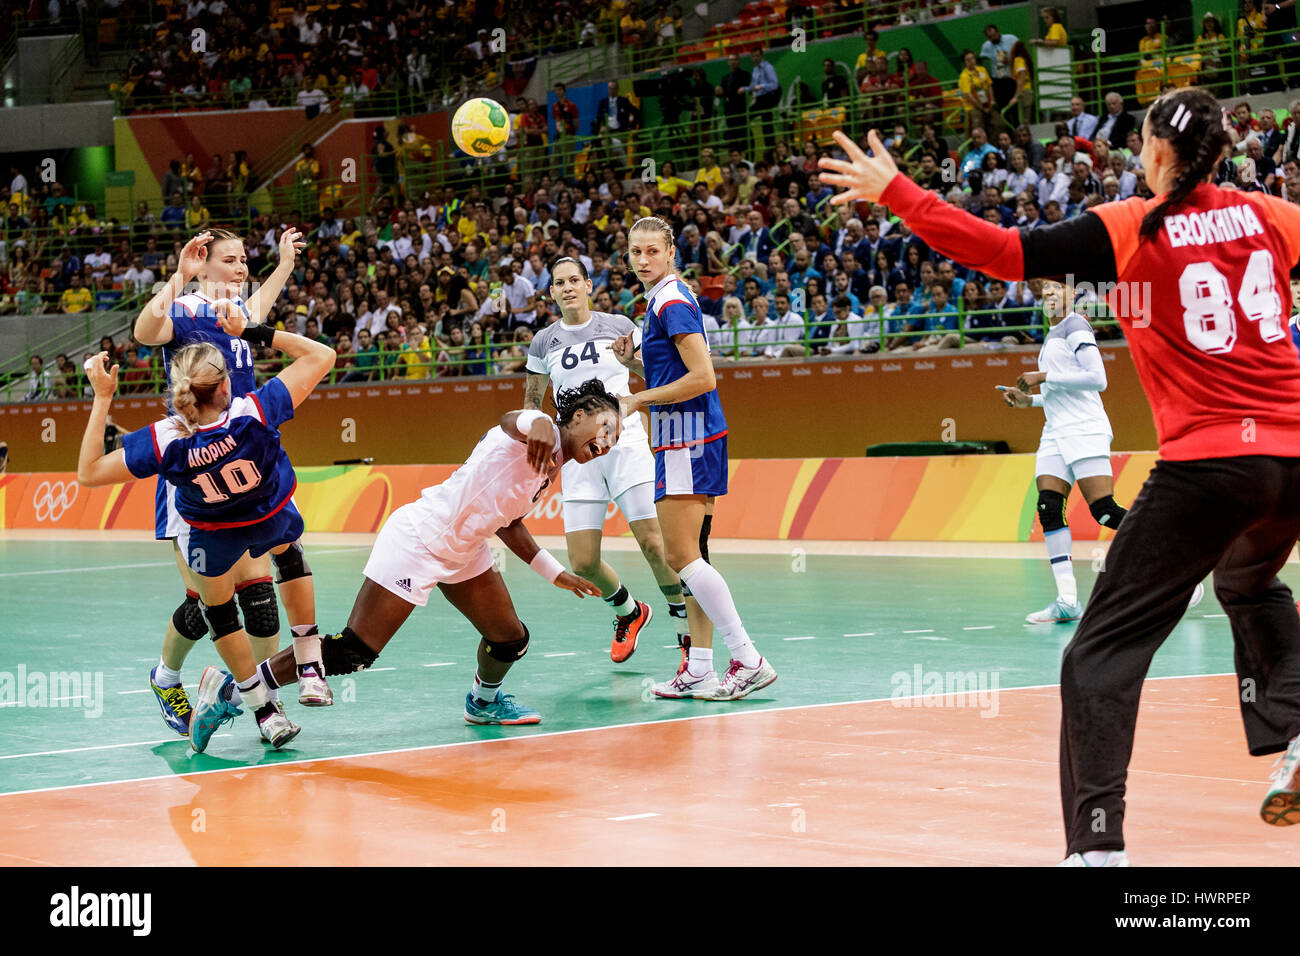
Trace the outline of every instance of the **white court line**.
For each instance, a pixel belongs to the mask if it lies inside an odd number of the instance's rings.
[[[876,632],[860,632],[856,633],[847,633],[842,636],[846,637],[875,636]]]
[[[152,689],[142,689],[140,690],[132,690],[122,691],[116,692],[120,695],[128,695],[135,694],[150,693]]]
[[[174,736],[163,740],[156,740],[93,746],[87,747],[8,755],[0,755],[0,760],[4,760],[52,755],[56,755],[140,746],[149,746],[178,741],[187,741],[186,737]],[[230,733],[214,735],[214,739],[231,736]]]
[[[421,665],[424,667],[428,668],[448,666],[455,666],[455,662],[442,662],[438,663],[432,663]]]
[[[398,668],[394,667],[385,667],[381,668],[366,668],[366,672],[371,673],[389,671],[394,671]]]
[[[70,696],[51,698],[50,702],[66,701],[71,700],[82,700],[86,699],[86,695],[81,695]]]
[[[1206,614],[1201,616],[1205,618],[1227,618],[1227,614]]]
[[[811,640],[816,639],[815,636],[798,636],[794,637],[787,637],[782,640],[789,641],[798,641]]]
[[[0,572],[0,577],[7,577],[77,573],[97,571],[114,571],[126,569],[154,567],[175,567],[175,561],[153,562],[70,568],[63,568],[33,571],[11,572]],[[371,547],[359,545],[355,546],[327,549],[313,550],[311,554],[319,555],[351,551]]]
[[[751,707],[686,716],[512,736],[455,742],[331,756],[306,757],[299,759],[195,771],[183,774],[161,774],[143,777],[109,780],[86,784],[74,784],[0,793],[0,801],[5,797],[73,789],[86,789],[112,785],[183,779],[219,773],[243,773],[276,767],[360,759],[380,756],[499,744],[503,742],[529,740],[666,724],[725,719],[752,715],[878,703],[897,703],[904,700],[924,700],[928,695],[922,694],[904,698],[887,697],[778,707]],[[0,755],[0,760],[162,743],[168,740],[97,746],[66,751],[52,751],[27,754]],[[1235,676],[1229,673],[1147,677],[1145,681],[1179,680]],[[1058,689],[1060,684],[1043,684],[999,689],[997,693]],[[217,733],[216,738],[231,736]]]
[[[616,822],[645,819],[661,816],[659,813],[648,812],[644,813],[607,818],[609,821]]]
[[[916,634],[933,633],[933,629],[919,629],[917,630],[905,630],[901,633],[908,634]]]
[[[962,627],[963,631],[970,631],[985,630],[994,629],[994,625],[989,625],[985,626],[976,626]]]
[[[543,657],[548,658],[560,657],[575,656],[577,652],[556,652],[552,653],[544,654]]]

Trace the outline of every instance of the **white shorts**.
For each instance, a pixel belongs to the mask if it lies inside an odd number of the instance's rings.
[[[363,572],[364,576],[405,600],[417,606],[425,606],[433,588],[440,583],[458,583],[478,576],[493,567],[493,554],[485,541],[471,555],[439,556],[429,550],[417,533],[412,505],[408,504],[394,511],[385,522],[377,537]]]
[[[576,501],[564,500],[563,505],[563,516],[565,533],[603,529],[608,511],[608,501]],[[653,482],[644,482],[629,488],[613,500],[629,524],[657,517],[653,491]]]
[[[603,525],[604,505],[611,500],[616,501],[628,522],[656,516],[652,488],[655,478],[655,463],[645,432],[640,428],[623,432],[619,442],[606,455],[585,463],[567,462],[562,466],[561,477],[566,532],[598,528]],[[570,502],[602,505],[600,523],[591,524],[593,510],[589,508],[574,509],[575,517],[583,526],[570,523]],[[641,494],[629,495],[629,491],[640,485],[649,485],[650,491],[643,502]],[[582,511],[582,519],[577,518],[577,511]]]
[[[1072,436],[1059,439],[1042,437],[1036,458],[1035,475],[1051,475],[1071,484],[1082,478],[1113,475],[1110,458],[1111,437],[1104,434]]]

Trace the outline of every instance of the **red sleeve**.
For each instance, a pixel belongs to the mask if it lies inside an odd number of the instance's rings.
[[[1021,280],[1025,278],[1025,263],[1019,230],[1001,228],[948,205],[933,192],[921,188],[900,172],[880,196],[880,201],[905,220],[914,233],[935,250],[969,268],[975,269],[989,276],[1007,280]]]

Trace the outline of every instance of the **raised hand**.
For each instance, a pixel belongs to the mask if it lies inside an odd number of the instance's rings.
[[[111,398],[117,390],[119,365],[113,364],[110,369],[106,368],[109,354],[105,351],[101,351],[96,355],[89,358],[85,361],[84,368],[93,390],[96,398]]]
[[[186,284],[198,275],[202,268],[207,256],[207,244],[212,240],[212,234],[206,231],[197,235],[187,242],[181,252],[178,262],[178,269]]]
[[[219,326],[228,334],[238,339],[247,326],[247,319],[242,309],[232,300],[223,298],[215,301],[213,307]]]
[[[831,204],[840,204],[856,200],[876,203],[882,194],[899,171],[891,156],[885,149],[876,130],[868,132],[868,142],[873,154],[870,158],[857,144],[841,131],[836,131],[833,136],[849,157],[848,161],[825,158],[819,160],[818,169],[831,171],[821,173],[820,180],[831,185],[844,187],[845,191],[831,197]]]

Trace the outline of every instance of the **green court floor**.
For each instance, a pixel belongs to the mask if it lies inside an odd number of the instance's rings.
[[[412,616],[369,673],[331,679],[338,703],[330,709],[302,709],[292,688],[285,695],[288,712],[305,730],[284,753],[264,749],[247,714],[224,728],[201,756],[163,725],[147,680],[158,657],[164,622],[182,595],[168,547],[153,543],[87,543],[7,540],[0,535],[0,794],[211,770],[677,718],[728,708],[760,709],[888,698],[915,672],[976,672],[1003,689],[1057,683],[1059,657],[1075,626],[1027,627],[1022,616],[1047,604],[1053,594],[1052,576],[1044,559],[806,556],[802,569],[789,555],[715,554],[753,639],[781,675],[773,686],[738,704],[658,700],[649,693],[650,682],[669,679],[679,659],[673,629],[653,579],[638,553],[606,555],[634,592],[654,605],[656,615],[631,661],[615,666],[608,657],[612,615],[605,605],[548,587],[513,557],[507,559],[506,582],[533,638],[529,654],[509,675],[506,689],[544,715],[536,728],[485,728],[466,725],[460,711],[472,674],[477,637],[467,622],[438,596]],[[1211,596],[1182,622],[1155,660],[1152,677],[1231,672],[1231,635],[1220,609]],[[368,546],[309,548],[322,631],[342,628],[357,592]],[[209,641],[192,652],[183,677],[192,690],[204,665],[219,662]],[[1087,561],[1075,562],[1081,594],[1088,595],[1095,575]],[[40,685],[69,672],[84,674],[80,687],[66,680],[37,696]],[[719,640],[715,663],[725,668],[727,653]],[[1282,574],[1294,587],[1299,577],[1290,565]]]

